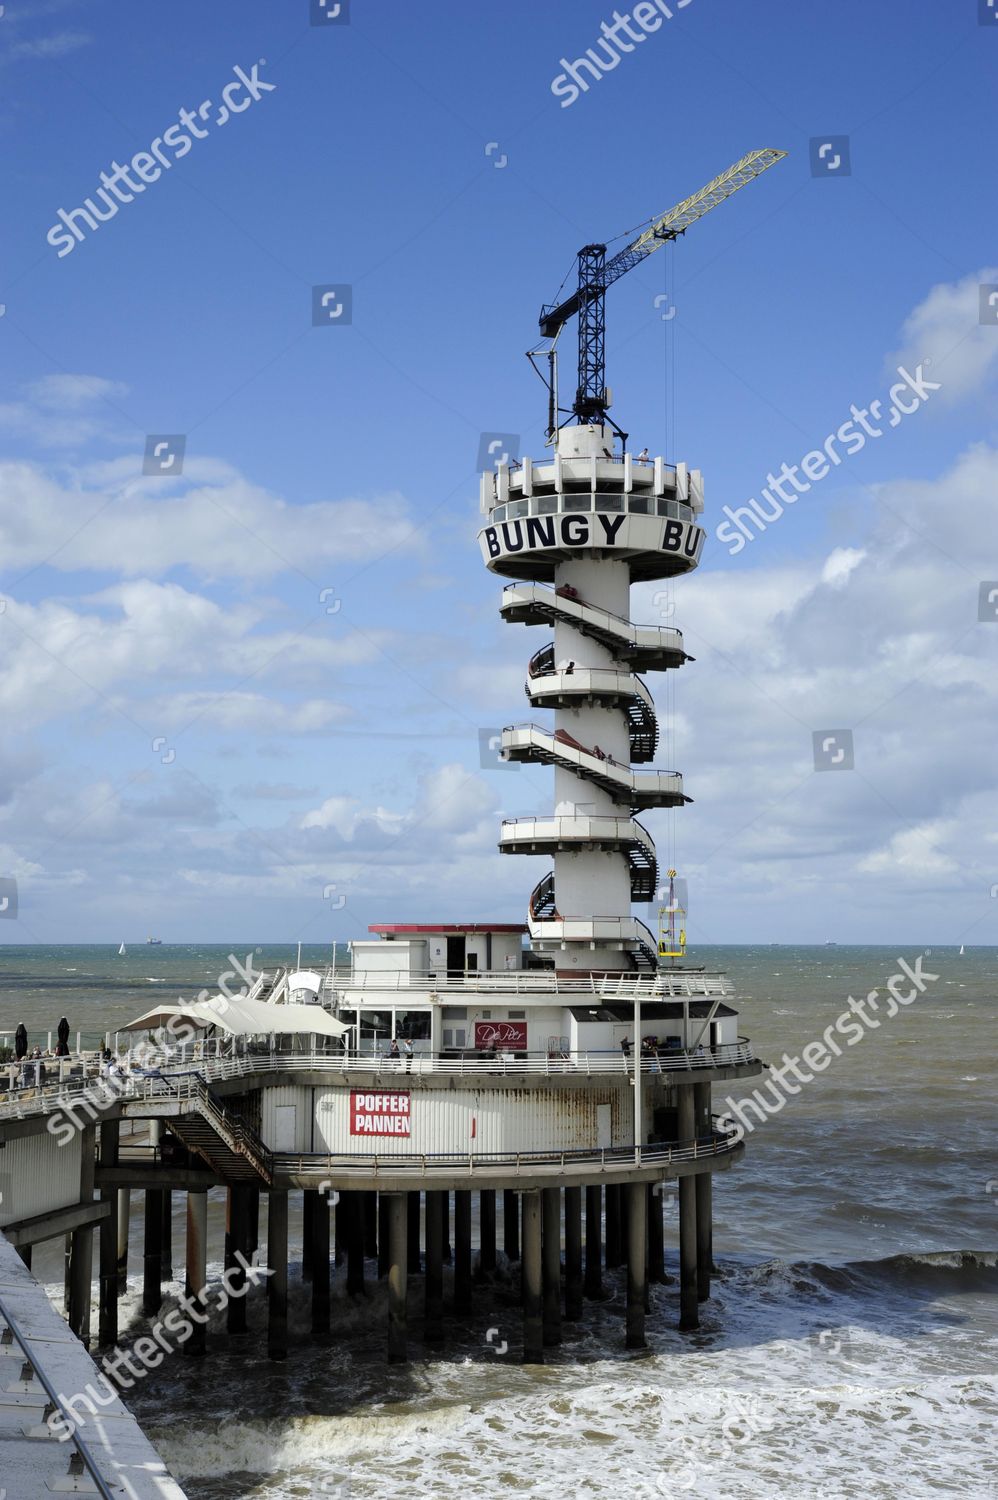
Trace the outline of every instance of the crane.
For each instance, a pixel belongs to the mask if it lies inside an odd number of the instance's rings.
[[[559,303],[542,306],[539,324],[542,338],[553,340],[549,349],[531,351],[528,357],[545,351],[549,360],[549,440],[558,426],[558,417],[555,344],[565,324],[574,314],[578,314],[578,385],[572,411],[582,424],[604,423],[611,400],[605,384],[605,293],[610,285],[668,241],[674,240],[704,215],[787,155],[785,151],[766,148],[752,151],[697,192],[655,219],[635,240],[607,261],[605,244],[591,244],[578,251],[578,284],[575,292]]]

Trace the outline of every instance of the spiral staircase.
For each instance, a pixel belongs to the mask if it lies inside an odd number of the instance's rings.
[[[480,536],[484,558],[492,571],[516,578],[504,590],[500,613],[507,622],[547,626],[554,634],[530,657],[524,691],[532,709],[552,712],[553,724],[526,722],[502,730],[501,753],[507,761],[549,766],[555,771],[555,808],[550,815],[504,821],[498,846],[505,853],[550,855],[553,865],[535,886],[527,909],[533,952],[565,974],[653,971],[658,965],[656,938],[631,912],[631,902],[653,902],[659,881],[654,841],[636,814],[688,803],[680,773],[653,767],[660,738],[653,697],[642,673],[675,669],[689,660],[679,629],[633,624],[628,615],[633,581],[675,576],[697,566],[703,535],[696,521],[703,502],[699,476],[679,465],[610,458],[614,434],[599,425],[561,428],[552,462],[499,466],[495,476],[483,476],[482,499],[487,522]]]

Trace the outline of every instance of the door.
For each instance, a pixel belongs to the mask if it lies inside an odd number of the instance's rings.
[[[295,1152],[297,1148],[296,1139],[297,1134],[296,1125],[297,1108],[294,1104],[286,1106],[275,1106],[275,1139],[273,1149],[277,1152]]]
[[[449,977],[460,977],[464,975],[465,969],[465,960],[466,940],[464,936],[447,936],[447,971]]]
[[[597,1149],[610,1149],[612,1140],[611,1119],[611,1104],[597,1104],[597,1138],[596,1145]]]

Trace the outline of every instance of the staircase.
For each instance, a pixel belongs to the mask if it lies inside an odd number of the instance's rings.
[[[179,1080],[164,1078],[168,1093],[177,1093],[178,1113],[168,1118],[169,1128],[190,1150],[202,1158],[213,1170],[226,1179],[271,1184],[273,1179],[272,1155],[260,1137],[239,1115],[221,1104],[200,1074],[190,1074]]]

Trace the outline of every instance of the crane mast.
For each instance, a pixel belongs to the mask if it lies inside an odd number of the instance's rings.
[[[682,234],[695,222],[788,154],[768,147],[751,152],[704,187],[654,220],[635,240],[607,261],[605,244],[593,243],[579,250],[577,289],[559,304],[543,306],[539,321],[541,336],[554,342],[571,316],[578,314],[578,382],[572,412],[582,424],[603,424],[610,402],[605,382],[605,293],[610,285],[660,247]],[[550,423],[549,438],[558,422],[555,409]],[[548,389],[553,393],[553,372]]]

